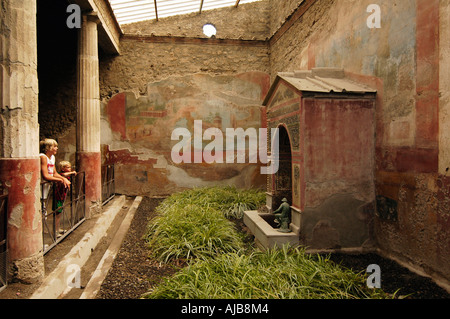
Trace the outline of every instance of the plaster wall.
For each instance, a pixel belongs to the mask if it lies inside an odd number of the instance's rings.
[[[248,45],[244,43],[220,44],[197,43],[193,42],[181,43],[162,42],[158,43],[152,42],[152,38],[134,39],[125,37],[121,42],[121,56],[104,56],[100,58],[100,92],[101,98],[104,102],[113,95],[123,91],[132,91],[138,94],[145,94],[148,83],[163,80],[169,77],[200,73],[216,75],[233,74],[249,71],[255,71],[268,72],[268,46],[263,44]]]
[[[449,159],[447,138],[449,125],[448,110],[448,29],[449,1],[378,1],[381,11],[381,28],[368,28],[367,21],[371,14],[366,8],[373,1],[345,1],[317,0],[281,37],[270,45],[270,72],[272,80],[276,72],[319,67],[342,67],[346,74],[377,89],[376,120],[375,176],[377,201],[374,224],[375,234],[379,247],[387,254],[439,278],[450,278],[450,244],[448,174]]]
[[[270,36],[276,33],[280,28],[296,10],[300,4],[304,2],[304,0],[284,0],[281,6],[279,1],[274,0],[270,0]]]
[[[259,164],[238,163],[236,159],[231,163],[227,162],[224,152],[217,152],[216,147],[214,154],[218,156],[215,163],[207,163],[205,159],[195,163],[195,156],[203,151],[206,146],[221,137],[220,146],[225,152],[226,128],[260,128],[262,119],[261,100],[268,88],[268,75],[261,72],[246,72],[235,75],[220,75],[196,74],[177,77],[170,77],[164,80],[149,83],[145,95],[137,95],[131,91],[115,94],[105,106],[102,124],[102,138],[104,163],[115,163],[116,191],[120,193],[155,195],[167,194],[181,189],[219,184],[224,185],[235,185],[239,187],[255,187],[264,185],[265,178],[259,174]],[[189,133],[189,150],[193,155],[181,163],[174,162],[172,154],[173,149],[182,139],[178,136],[172,139],[173,131],[177,128],[187,129]],[[207,138],[202,135],[208,128],[215,128],[220,132],[213,137]],[[194,121],[201,121],[200,136],[195,132]],[[197,137],[201,140],[200,146],[194,144]]]
[[[303,104],[305,117],[303,123],[304,182],[303,201],[301,216],[301,235],[307,247],[320,249],[350,247],[361,247],[373,245],[373,237],[371,232],[372,216],[374,205],[375,190],[374,183],[374,103],[373,99],[360,99],[354,98],[335,99],[329,98],[321,99],[305,98]]]
[[[101,131],[103,163],[111,163],[116,158],[116,191],[128,194],[166,194],[182,187],[209,185],[223,179],[228,183],[247,186],[259,178],[254,176],[255,168],[247,169],[243,163],[237,167],[225,163],[202,174],[200,165],[192,164],[187,168],[172,168],[169,174],[166,161],[170,159],[170,130],[174,128],[163,124],[174,120],[170,107],[172,99],[179,99],[182,93],[197,104],[190,107],[199,111],[192,115],[207,124],[208,120],[202,117],[212,104],[222,103],[234,110],[239,107],[241,113],[252,119],[250,123],[256,128],[261,126],[260,104],[270,83],[267,72],[269,63],[267,43],[263,41],[268,33],[269,1],[264,1],[231,8],[205,11],[188,15],[161,19],[157,22],[144,22],[132,24],[123,27],[125,33],[120,42],[120,55],[109,55],[104,50],[99,50],[100,74],[100,90],[102,114]],[[66,28],[54,27],[64,33],[60,35],[66,49],[58,47],[58,60],[54,61],[51,55],[40,54],[40,84],[43,88],[39,113],[41,125],[41,137],[54,137],[60,142],[56,161],[68,160],[75,164],[76,140],[76,86],[75,71],[76,35]],[[159,122],[152,130],[153,134],[151,140],[128,140],[135,126],[121,120],[127,119],[123,113],[110,114],[119,104],[128,105],[127,110],[138,104],[144,110],[153,110],[152,99],[156,93],[147,90],[156,90],[159,85],[163,103],[156,108],[163,108],[168,104],[167,114],[159,118],[155,116],[147,121]],[[215,40],[210,41],[201,33],[204,22],[214,23],[219,31]],[[212,92],[208,92],[208,84],[203,80],[199,83],[193,83],[202,75],[211,75],[210,82],[214,82]],[[45,35],[47,30],[42,26],[41,49],[51,45]],[[162,132],[168,133],[154,145],[154,136],[163,136]],[[166,175],[179,177],[177,182],[169,181]],[[125,128],[128,135],[116,135]],[[47,18],[41,9],[42,21]],[[222,116],[230,118],[231,112]],[[246,126],[238,121],[235,125]],[[245,87],[250,93],[243,92]],[[54,23],[61,23],[59,18]],[[226,125],[234,124],[229,121]]]
[[[123,27],[125,36],[121,39],[120,56],[102,56],[100,60],[100,86],[103,112],[101,133],[103,153],[103,163],[116,163],[116,191],[128,194],[155,195],[166,194],[186,188],[219,184],[243,187],[264,187],[266,178],[259,173],[259,164],[239,163],[182,163],[176,164],[172,161],[171,150],[178,141],[171,140],[171,132],[178,127],[187,128],[193,136],[194,120],[201,120],[203,124],[202,131],[214,126],[223,133],[224,143],[226,128],[258,128],[262,126],[263,117],[260,106],[270,85],[268,72],[269,60],[268,47],[265,41],[268,33],[269,1],[263,1],[237,7],[226,8],[161,19],[157,22],[140,22]],[[207,39],[202,33],[202,25],[208,21],[217,27],[216,39]],[[206,146],[209,141],[204,141],[202,147]]]

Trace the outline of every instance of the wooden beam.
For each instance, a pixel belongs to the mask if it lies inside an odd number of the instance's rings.
[[[157,4],[157,0],[154,0],[154,4],[155,10],[156,21],[158,21],[158,17]]]
[[[239,4],[240,0],[237,0],[235,4],[236,9],[237,8]]]
[[[204,0],[201,0],[199,12],[200,14],[202,12],[202,8],[203,6]]]

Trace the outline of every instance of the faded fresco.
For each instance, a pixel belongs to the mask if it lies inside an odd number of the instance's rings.
[[[102,143],[105,163],[116,163],[116,187],[126,189],[126,194],[166,194],[179,189],[219,184],[229,184],[244,187],[264,185],[265,176],[260,176],[258,164],[241,163],[235,162],[207,163],[203,160],[199,163],[176,163],[172,161],[171,151],[178,140],[172,140],[172,133],[177,128],[185,128],[190,132],[192,141],[192,156],[211,142],[202,135],[205,130],[214,127],[225,136],[226,128],[261,128],[263,115],[261,103],[269,87],[269,77],[265,73],[251,72],[233,76],[215,76],[200,74],[170,78],[148,84],[146,93],[139,96],[132,92],[123,92],[113,96],[104,109],[102,129]],[[198,142],[194,148],[194,121],[201,121],[202,127],[201,135],[195,138],[201,138],[200,150]]]

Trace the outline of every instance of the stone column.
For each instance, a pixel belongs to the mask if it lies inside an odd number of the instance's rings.
[[[99,20],[96,14],[91,12],[91,13],[83,15],[82,25],[79,31],[78,48],[77,73],[77,171],[85,171],[86,198],[86,202],[88,206],[88,217],[90,216],[101,208],[101,173],[100,128],[100,106],[99,83],[98,46],[98,39],[97,26]]]
[[[0,58],[0,192],[8,194],[7,222],[7,236],[9,256],[15,279],[27,282],[35,282],[41,280],[44,275],[44,267],[42,229],[42,222],[40,210],[40,180],[39,143],[38,102],[36,6],[36,1],[0,0]]]

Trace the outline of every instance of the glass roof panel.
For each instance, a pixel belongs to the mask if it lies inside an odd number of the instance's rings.
[[[202,0],[109,0],[109,1],[119,24],[124,24],[136,22],[144,20],[148,20],[177,15],[213,9],[232,6],[239,4],[254,2],[259,0],[203,0],[203,6],[202,4]]]

